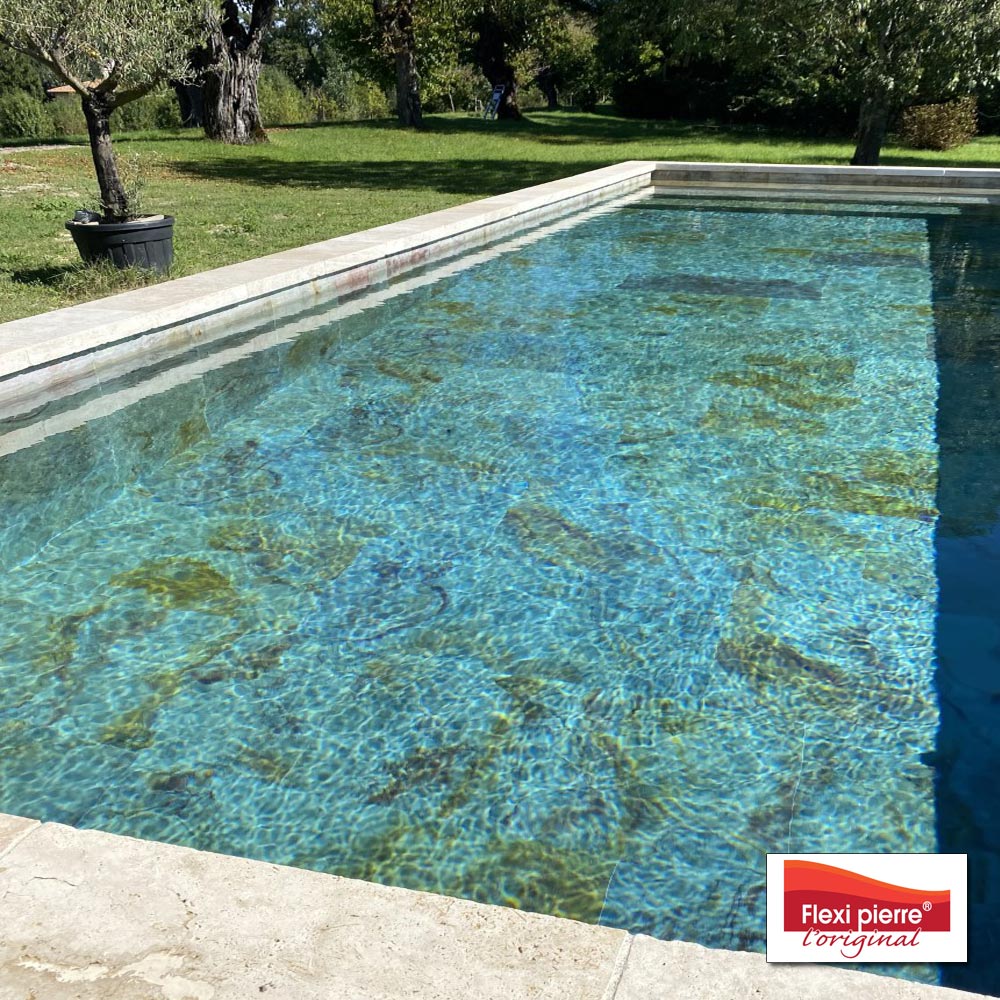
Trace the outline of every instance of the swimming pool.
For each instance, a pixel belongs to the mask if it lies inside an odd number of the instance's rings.
[[[20,418],[8,433],[54,432],[4,457],[3,704],[0,710],[0,810],[513,905],[724,947],[763,949],[763,853],[770,851],[932,851],[988,836],[993,797],[983,795],[997,608],[990,595],[996,502],[993,424],[982,409],[993,393],[996,248],[985,211],[657,198],[601,212],[541,239],[520,238],[439,279],[389,285],[381,303],[362,299],[295,319],[296,337],[253,351],[253,330],[232,344],[229,362],[202,351],[143,376],[163,383],[135,406],[104,405],[142,388],[131,377],[96,387],[82,400]],[[97,414],[83,424],[70,418],[75,405]]]

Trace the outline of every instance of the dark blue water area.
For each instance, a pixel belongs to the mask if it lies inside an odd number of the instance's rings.
[[[969,209],[958,216],[929,219],[939,388],[937,435],[939,450],[938,522],[935,537],[935,562],[939,591],[935,638],[940,725],[934,754],[936,819],[939,852],[969,854],[969,962],[941,967],[943,983],[993,995],[1000,995],[1000,231],[995,214]]]

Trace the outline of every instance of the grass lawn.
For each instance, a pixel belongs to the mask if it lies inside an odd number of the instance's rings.
[[[389,121],[332,124],[272,130],[269,144],[257,147],[229,147],[210,143],[191,130],[121,135],[116,143],[121,153],[136,151],[146,164],[145,210],[176,215],[174,277],[297,246],[629,159],[660,159],[806,163],[846,163],[853,149],[848,141],[814,140],[756,130],[628,120],[604,114],[532,113],[523,123],[489,122],[466,116],[431,116],[424,132],[405,131]],[[71,149],[34,151],[29,147],[5,155],[0,163],[0,205],[5,216],[0,247],[0,322],[97,297],[128,287],[136,277],[83,267],[63,225],[75,209],[96,203],[96,187],[88,148],[79,140]],[[950,153],[926,153],[889,147],[882,160],[889,165],[1000,166],[1000,137],[985,137]]]

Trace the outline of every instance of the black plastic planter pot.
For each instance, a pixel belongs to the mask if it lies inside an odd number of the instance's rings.
[[[170,216],[159,216],[120,223],[86,222],[69,221],[66,225],[83,259],[88,262],[106,259],[119,268],[136,267],[154,270],[159,273],[166,273],[173,260],[173,230],[174,218]]]

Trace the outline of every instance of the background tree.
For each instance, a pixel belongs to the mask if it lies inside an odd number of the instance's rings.
[[[258,84],[262,62],[263,42],[274,16],[276,0],[222,0],[221,7],[210,8],[206,43],[192,54],[192,63],[202,76],[203,122],[206,134],[209,138],[232,144],[245,144],[266,141],[259,110]]]
[[[79,94],[85,116],[105,221],[122,221],[130,217],[130,206],[113,151],[109,120],[114,110],[147,94],[169,78],[183,76],[187,65],[187,54],[203,23],[201,9],[189,0],[33,0],[29,5],[20,0],[0,0],[0,38],[14,49],[32,57]]]
[[[971,90],[996,78],[1000,70],[1000,0],[760,0],[750,5],[737,0],[704,0],[695,6],[680,0],[653,0],[643,5],[634,0],[623,0],[608,10],[610,24],[617,26],[617,35],[605,25],[605,42],[609,51],[622,51],[621,36],[630,30],[644,41],[638,59],[662,65],[706,58],[744,74],[771,105],[835,92],[853,104],[857,118],[857,146],[851,162],[860,165],[877,165],[890,120],[905,106],[916,101],[939,100]]]
[[[597,57],[597,39],[594,17],[565,10],[552,10],[550,20],[541,35],[541,47],[529,51],[528,63],[533,65],[526,77],[536,84],[545,96],[550,111],[559,107],[560,94],[567,93],[571,95],[574,103],[588,110],[593,109],[602,90],[605,75]]]
[[[6,45],[0,43],[0,95],[8,94],[14,91],[20,91],[39,98],[44,95],[43,70],[40,64],[25,55],[12,49]]]
[[[612,76],[614,100],[622,112],[644,116],[704,118],[787,125],[812,134],[839,134],[856,128],[857,146],[852,161],[858,164],[877,164],[886,133],[903,109],[918,103],[933,103],[975,93],[987,118],[1000,119],[1000,46],[997,0],[759,0],[753,3],[740,0],[601,0],[597,22],[600,59]]]
[[[641,117],[718,117],[731,104],[731,92],[727,87],[721,94],[715,78],[732,79],[732,68],[721,65],[721,56],[713,55],[708,18],[693,19],[676,0],[618,0],[602,9],[597,25],[599,59],[611,76],[613,100],[623,114]]]
[[[273,26],[263,40],[263,63],[279,67],[304,93],[321,88],[339,57],[322,27],[323,11],[323,0],[277,0]]]
[[[498,111],[498,118],[512,119],[521,118],[518,91],[524,77],[522,57],[531,49],[541,52],[548,50],[551,34],[557,25],[560,9],[554,0],[470,0],[466,15],[472,40],[469,51],[472,61],[482,72],[492,87],[504,86],[504,93]]]
[[[414,18],[414,11],[417,0],[373,0],[373,9],[376,22],[380,30],[383,46],[394,58],[396,73],[396,109],[399,122],[405,126],[419,127],[423,125]]]
[[[464,0],[325,0],[323,24],[331,44],[344,55],[356,70],[388,88],[395,86],[397,117],[402,125],[413,126],[421,125],[424,83],[429,81],[434,88],[444,84],[449,73],[457,67],[459,49],[463,33]]]
[[[805,79],[831,72],[841,77],[859,107],[856,151],[851,162],[858,165],[877,165],[891,117],[913,101],[939,100],[970,90],[1000,74],[1000,1],[988,0],[760,0],[749,17],[736,17],[733,38],[736,52],[757,66],[761,59],[781,60],[788,70]]]

